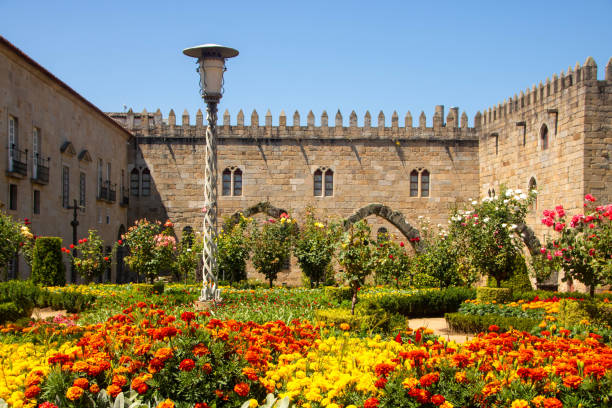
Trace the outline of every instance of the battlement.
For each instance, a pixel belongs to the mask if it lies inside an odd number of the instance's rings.
[[[514,114],[520,113],[534,105],[539,105],[553,101],[557,98],[564,98],[565,95],[578,87],[597,84],[597,65],[592,57],[588,57],[582,66],[577,62],[574,68],[569,67],[567,70],[546,79],[545,83],[540,82],[536,87],[535,83],[532,87],[506,99],[502,102],[494,106],[477,113],[474,119],[474,127],[477,129],[484,125],[489,125],[502,120]],[[612,58],[609,59],[605,71],[605,81],[612,81]]]
[[[259,113],[255,110],[251,113],[250,124],[246,125],[244,112],[240,110],[236,117],[236,125],[231,125],[230,113],[226,110],[217,128],[219,138],[236,138],[260,140],[269,139],[343,139],[347,140],[366,139],[378,139],[401,140],[406,139],[459,140],[477,140],[476,129],[468,127],[468,115],[464,112],[459,116],[459,109],[455,107],[449,109],[445,120],[444,115],[444,106],[437,105],[433,117],[433,126],[427,127],[425,112],[419,114],[417,127],[413,126],[413,118],[409,110],[404,117],[403,126],[399,126],[399,114],[395,110],[391,117],[391,127],[387,126],[385,116],[382,111],[378,114],[376,126],[372,126],[372,118],[369,110],[365,114],[362,126],[358,126],[355,110],[350,113],[348,126],[344,126],[343,117],[339,109],[334,118],[334,126],[329,126],[329,117],[326,111],[322,112],[319,126],[315,126],[315,117],[312,111],[307,114],[305,127],[297,110],[293,115],[292,124],[287,124],[287,117],[284,111],[279,114],[277,127],[272,125],[272,113],[268,110],[264,117],[264,124],[260,124]],[[167,118],[163,118],[159,109],[154,113],[149,113],[146,109],[141,113],[134,113],[131,109],[125,113],[108,113],[112,118],[138,137],[165,138],[203,138],[206,130],[202,109],[197,109],[195,125],[191,124],[189,113],[185,110],[182,115],[181,124],[177,125],[174,110],[170,110]]]

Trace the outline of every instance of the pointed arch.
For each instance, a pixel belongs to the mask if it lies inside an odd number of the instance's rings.
[[[405,219],[402,213],[398,211],[394,211],[388,206],[381,204],[374,203],[365,206],[356,211],[354,214],[344,220],[344,228],[347,229],[354,223],[371,215],[376,215],[386,220],[400,231],[418,252],[421,248],[417,243],[415,246],[416,238],[420,238],[420,234],[418,230],[410,225]]]

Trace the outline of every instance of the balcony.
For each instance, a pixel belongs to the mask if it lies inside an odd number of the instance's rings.
[[[128,207],[129,203],[129,197],[123,193],[121,202],[120,203],[121,206],[124,207]]]
[[[98,200],[105,201],[109,203],[114,203],[116,200],[116,184],[112,184],[108,181],[103,182],[101,187],[100,187],[98,196]]]
[[[8,171],[9,175],[20,177],[27,177],[27,149],[24,151],[19,150],[16,145],[13,144],[9,149],[9,156]]]
[[[38,153],[33,156],[33,167],[32,182],[40,184],[48,184],[49,180],[49,164],[50,158],[44,159]]]

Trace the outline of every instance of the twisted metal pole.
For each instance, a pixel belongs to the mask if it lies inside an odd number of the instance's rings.
[[[210,98],[205,98],[207,105],[207,117],[208,125],[206,130],[205,143],[204,195],[204,223],[203,228],[204,232],[203,241],[203,287],[199,301],[211,301],[215,302],[221,300],[216,276],[217,266],[217,246],[216,242],[217,234],[217,216],[218,210],[217,199],[218,195],[217,186],[218,171],[217,170],[217,143],[216,136],[217,108],[218,100],[210,100]]]

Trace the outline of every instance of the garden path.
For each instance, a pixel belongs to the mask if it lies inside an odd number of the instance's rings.
[[[442,336],[450,341],[454,341],[457,343],[462,343],[475,337],[475,335],[471,334],[452,332],[449,328],[445,319],[443,318],[421,318],[417,319],[409,319],[409,328],[415,329],[422,327],[433,330],[436,335]]]
[[[54,310],[49,307],[47,308],[34,308],[32,312],[31,318],[37,320],[46,319],[49,317],[62,316],[66,316],[68,311],[64,310]]]

